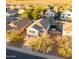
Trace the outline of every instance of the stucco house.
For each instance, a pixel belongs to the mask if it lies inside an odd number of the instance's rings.
[[[43,19],[40,19],[31,24],[30,26],[26,28],[28,38],[29,37],[37,37],[42,35],[40,34],[44,34],[47,33],[48,29],[49,31],[50,24],[46,19],[42,18]]]
[[[6,19],[6,24],[8,24],[12,22],[18,20],[16,18],[7,16]]]
[[[60,16],[60,19],[63,20],[71,20],[72,16],[71,11],[67,11],[69,10],[62,12]]]
[[[45,17],[49,20],[51,21],[54,20],[56,12],[53,10],[48,9],[45,13]]]

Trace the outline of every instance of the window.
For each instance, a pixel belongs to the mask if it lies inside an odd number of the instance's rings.
[[[67,15],[70,16],[70,14]]]
[[[51,17],[53,15],[51,12]]]
[[[61,17],[64,18],[64,16]]]
[[[35,31],[29,30],[29,32],[34,33],[35,33]]]

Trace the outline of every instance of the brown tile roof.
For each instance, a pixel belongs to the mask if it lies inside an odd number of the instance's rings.
[[[26,29],[27,31],[30,27],[31,29],[35,24],[41,27],[45,30],[46,30],[44,26],[40,23],[42,20],[45,20],[47,23],[48,21],[42,18],[43,19],[39,19],[33,23],[28,27]]]
[[[31,23],[31,21],[26,19],[19,19],[21,20],[17,20],[12,23],[16,26],[14,29],[19,30],[24,27],[29,26]]]
[[[6,31],[10,30],[11,29],[13,28],[7,24],[6,25]]]

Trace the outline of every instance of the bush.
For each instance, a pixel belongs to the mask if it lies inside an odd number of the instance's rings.
[[[7,32],[7,39],[9,42],[10,43],[14,45],[14,46],[18,46],[19,44],[19,46],[23,44],[23,40],[24,36],[22,34],[18,34],[20,33],[16,30],[10,30],[8,31]]]
[[[72,50],[71,41],[72,43],[71,38],[67,37],[58,37],[58,39],[56,39],[57,51],[57,53],[61,56],[67,57],[71,57],[72,55]]]
[[[40,10],[34,10],[32,13],[33,18],[36,19],[40,19],[41,17],[39,11]]]
[[[49,37],[46,33],[45,35],[41,35],[43,36],[37,38],[29,39],[27,42],[32,49],[33,50],[38,52],[47,53],[51,52],[51,51],[53,47],[53,43],[54,43]]]
[[[34,19],[38,19],[41,18],[41,17],[40,13],[41,9],[39,9],[39,6],[34,6],[33,10],[34,9],[32,12],[32,16]]]
[[[27,9],[29,10],[24,10],[26,11],[22,13],[21,16],[22,18],[26,18],[32,20],[33,19],[32,15],[33,9]]]

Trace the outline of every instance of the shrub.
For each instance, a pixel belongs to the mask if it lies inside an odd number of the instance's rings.
[[[67,37],[58,37],[58,39],[56,39],[57,51],[58,54],[65,57],[71,57],[72,56],[72,52],[71,41],[72,43],[71,38]]]
[[[9,43],[13,44],[14,46],[18,46],[19,44],[19,46],[23,44],[23,40],[24,36],[22,34],[18,34],[20,33],[16,30],[10,30],[8,31],[7,32],[7,40],[9,40]]]
[[[32,13],[32,17],[35,19],[37,19],[41,18],[40,11],[41,11],[38,6],[34,6],[34,9]]]
[[[32,49],[33,50],[38,52],[47,53],[51,52],[51,51],[53,47],[53,43],[54,43],[49,37],[46,33],[45,35],[41,35],[43,36],[37,38],[29,39],[27,42]]]

